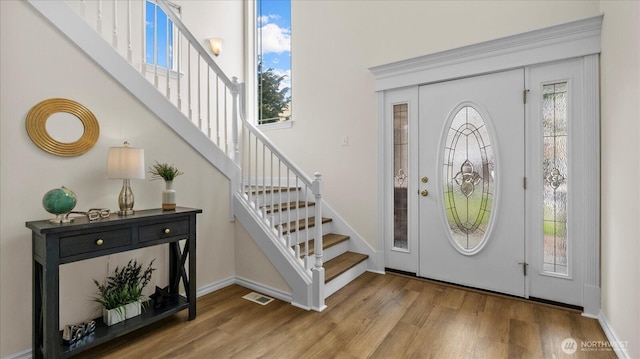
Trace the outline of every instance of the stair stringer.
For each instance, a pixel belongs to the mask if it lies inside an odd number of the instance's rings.
[[[322,210],[323,216],[332,218],[332,224],[334,232],[349,236],[349,250],[357,253],[366,254],[370,257],[366,261],[366,267],[368,271],[384,274],[384,253],[381,251],[377,251],[367,242],[363,238],[358,232],[354,229],[331,207],[327,204],[325,199],[322,203]]]
[[[232,193],[240,179],[240,167],[222,150],[201,131],[176,107],[167,99],[141,74],[92,28],[69,6],[63,1],[46,1],[26,0],[30,4],[65,35],[73,43],[126,89],[204,158],[232,182]]]
[[[297,259],[297,264],[292,248],[287,248],[285,243],[280,243],[276,235],[272,232],[273,228],[269,227],[262,219],[258,217],[254,210],[250,208],[248,203],[241,198],[241,193],[234,194],[234,208],[236,219],[240,222],[263,252],[292,289],[292,300],[291,304],[307,310],[321,310],[325,308],[315,308],[312,299],[312,276],[311,271],[307,271],[302,268],[303,263],[301,259]]]

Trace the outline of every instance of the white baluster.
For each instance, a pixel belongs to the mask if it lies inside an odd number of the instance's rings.
[[[130,64],[132,64],[132,17],[131,0],[127,0],[127,59]],[[142,27],[145,27],[144,22],[142,23]]]
[[[182,80],[181,72],[182,56],[182,36],[181,32],[178,32],[177,43],[177,86],[177,106],[180,111],[182,111],[182,94],[181,92],[182,88],[181,84]]]
[[[187,58],[187,92],[188,112],[189,116],[188,117],[190,121],[193,121],[192,97],[191,94],[191,45],[192,44],[188,43],[187,50],[188,51]]]
[[[114,49],[118,49],[118,30],[117,23],[118,25],[117,16],[117,1],[113,1],[113,38],[112,42]]]
[[[207,68],[207,117],[206,115],[207,121],[207,131],[206,131],[208,139],[212,139],[211,124],[211,92],[210,79],[211,75],[210,70],[211,70],[209,66]],[[236,160],[235,158],[236,163],[239,163],[237,158]]]
[[[98,3],[98,10],[96,27],[97,31],[101,36],[102,34],[102,0],[99,0]]]
[[[281,173],[282,163],[280,158],[278,158],[278,188],[281,189],[282,187],[282,180]],[[278,203],[282,204],[282,192],[280,189],[278,192]],[[280,222],[284,221],[283,220],[283,214],[281,210],[280,209],[279,214]]]
[[[147,32],[146,25],[146,10],[145,1],[141,1],[140,15],[141,25],[142,30],[141,32],[140,47],[141,53],[140,52],[141,62],[140,73],[146,78],[147,65],[146,64],[146,33]]]
[[[308,189],[309,187],[305,185],[304,190],[304,194],[303,198],[305,199],[305,224],[308,228],[309,209],[308,194]],[[306,231],[306,234],[304,239],[305,247],[305,258],[308,257],[309,253],[309,232],[311,231]],[[306,259],[305,262],[306,264]]]
[[[238,130],[239,119],[238,114],[238,105],[239,85],[236,77],[232,77],[233,87],[231,88],[232,100],[232,132],[233,150],[232,159],[237,163],[237,159],[239,155]]]
[[[165,20],[165,42],[166,76],[166,98],[170,100],[170,78],[171,60],[170,56],[171,46],[169,35],[169,29],[170,19],[167,13]]]
[[[153,52],[154,62],[153,60],[154,66],[154,84],[157,89],[158,87],[158,46],[158,25],[157,27],[158,22],[157,7],[154,6],[154,23],[153,32],[154,30],[153,37]]]
[[[245,167],[243,167],[247,169],[247,178],[249,185],[248,190],[249,198],[249,202],[251,202],[252,193],[251,182],[251,138],[250,136],[251,132],[247,130],[247,162]]]
[[[219,84],[220,80],[218,75],[216,75],[216,90],[215,92],[216,100],[215,104],[216,108],[216,137],[217,135],[216,143],[220,148],[221,146],[220,129],[220,115],[219,110],[220,112],[219,103]]]
[[[300,214],[301,212],[298,205],[299,205],[299,192],[297,189],[299,185],[298,182],[299,178],[300,177],[296,176],[295,181],[296,190],[295,195],[295,206],[293,206],[294,209],[295,207],[295,219],[296,223],[299,223],[300,219]],[[300,242],[300,232],[299,230],[296,234],[296,243],[299,244]],[[291,212],[292,208],[291,204],[288,208]],[[304,227],[307,228],[307,233],[308,231],[308,226]]]
[[[203,128],[202,108],[201,85],[201,67],[202,61],[199,55],[198,58],[198,78],[197,85],[198,89],[197,94],[198,116],[198,127],[201,131]]]
[[[229,118],[228,120],[227,99],[227,89],[225,86],[224,95],[224,116],[223,120],[224,122],[224,145],[225,153],[228,154],[230,153],[229,145],[228,130],[228,126]]]

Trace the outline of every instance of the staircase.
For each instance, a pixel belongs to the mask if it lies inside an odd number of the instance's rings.
[[[300,187],[279,187],[269,186],[249,189],[245,187],[245,194],[249,197],[258,198],[258,203],[264,203],[259,209],[272,219],[271,223],[276,231],[280,231],[287,240],[286,245],[294,251],[296,257],[302,260],[306,268],[312,268],[315,251],[316,220],[315,213],[316,203],[299,199],[304,196]],[[323,266],[325,271],[324,284],[324,294],[326,298],[366,271],[368,255],[349,251],[349,235],[334,233],[333,218],[321,217],[322,241],[318,241],[322,247]]]
[[[151,111],[171,128],[231,181],[232,215],[241,223],[291,288],[291,303],[302,308],[320,311],[325,308],[324,299],[375,265],[371,258],[376,252],[323,200],[322,176],[317,172],[312,179],[293,163],[245,116],[244,85],[227,76],[164,0],[156,1],[173,22],[173,39],[166,43],[167,57],[173,56],[175,67],[166,69],[148,65],[144,54],[145,0],[105,0],[73,2],[26,0],[38,11]]]

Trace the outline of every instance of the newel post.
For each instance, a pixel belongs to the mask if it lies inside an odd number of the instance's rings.
[[[237,80],[237,77],[232,77],[233,86],[229,89],[232,96],[232,125],[231,123],[232,131],[232,151],[231,156],[233,161],[238,165],[240,160],[239,149],[239,142],[238,129],[239,125],[238,108],[238,102],[239,88],[240,86]]]
[[[322,175],[317,172],[314,175],[314,179],[312,182],[312,191],[315,198],[315,230],[316,228],[314,244],[315,263],[312,269],[312,306],[314,310],[321,311],[326,308],[324,300],[324,286],[325,274],[323,266],[323,248],[322,213],[322,194],[323,190],[322,181]]]
[[[315,199],[316,204],[315,209],[315,227],[316,231],[314,244],[315,243],[314,251],[315,255],[315,268],[323,268],[323,246],[322,242],[323,238],[322,227],[322,204],[321,206],[322,198],[322,176],[318,171],[314,175],[314,179],[312,183],[312,189]]]

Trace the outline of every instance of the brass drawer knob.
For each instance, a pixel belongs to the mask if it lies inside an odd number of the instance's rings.
[[[170,229],[169,228],[165,228],[164,231],[165,234],[169,234],[170,233]]]
[[[96,245],[100,246],[103,245],[104,241],[103,239],[99,239],[96,241]]]

